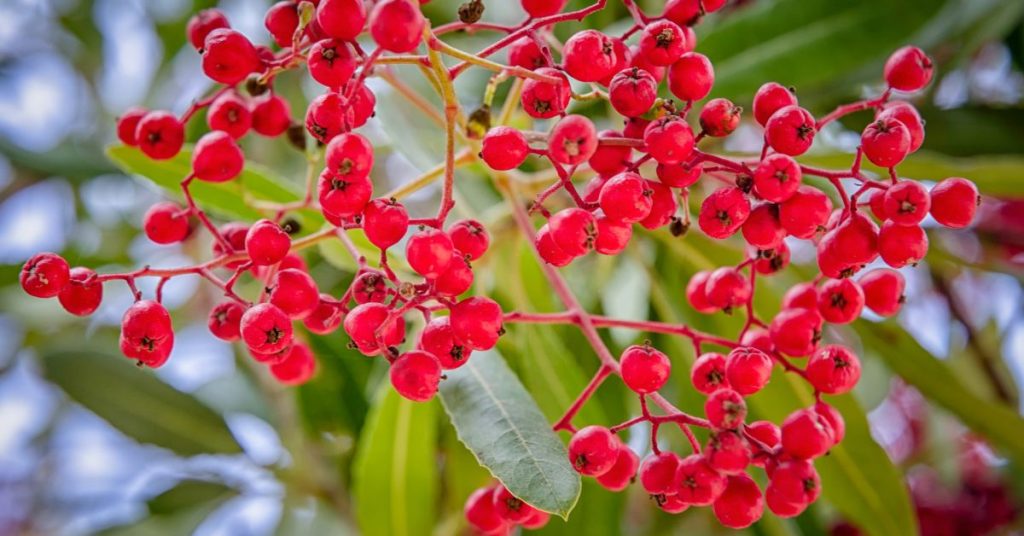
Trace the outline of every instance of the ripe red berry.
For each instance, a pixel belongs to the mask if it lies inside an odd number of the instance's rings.
[[[576,33],[566,41],[563,50],[563,67],[570,76],[582,82],[598,82],[610,74],[615,66],[614,44],[608,36],[596,30],[588,29]]]
[[[897,314],[905,299],[904,295],[905,283],[903,276],[897,271],[887,268],[879,268],[866,273],[860,277],[859,282],[864,294],[866,306],[880,316],[891,316]]]
[[[536,509],[513,495],[504,486],[500,485],[494,489],[492,498],[495,508],[499,515],[507,522],[511,524],[517,524],[522,523],[529,519],[533,516]]]
[[[697,164],[692,165],[688,162],[682,162],[674,165],[658,164],[656,171],[658,177],[662,184],[669,187],[676,188],[686,188],[693,185],[699,180],[703,173],[703,164]]]
[[[346,84],[351,78],[357,66],[357,60],[350,46],[346,42],[336,39],[325,39],[315,43],[310,49],[308,54],[307,67],[313,79],[323,85],[332,88],[340,87]]]
[[[777,203],[784,202],[796,193],[801,184],[802,174],[799,164],[791,157],[783,154],[775,153],[766,157],[755,170],[753,177],[753,187],[756,194],[763,199]]]
[[[758,328],[752,328],[747,331],[740,340],[740,344],[756,348],[764,352],[769,353],[775,351],[769,333],[767,330]]]
[[[761,350],[750,347],[738,347],[729,352],[726,362],[726,377],[731,388],[741,395],[750,395],[759,391],[769,382],[772,372],[773,362],[771,358]]]
[[[723,429],[736,429],[742,425],[747,415],[747,406],[741,394],[730,388],[718,389],[707,397],[704,408],[708,420],[713,427]]]
[[[777,152],[792,156],[800,155],[806,152],[812,145],[816,131],[816,123],[814,118],[807,110],[796,105],[791,105],[782,108],[775,112],[767,122],[765,135],[769,145]]]
[[[450,320],[454,336],[460,343],[472,350],[489,350],[495,346],[500,335],[504,333],[503,324],[503,313],[500,306],[494,301],[486,297],[474,296],[461,301],[451,308]]]
[[[814,411],[826,419],[832,428],[834,439],[833,445],[840,443],[845,435],[845,422],[841,414],[833,407],[823,402],[819,401],[814,405]]]
[[[772,321],[769,328],[772,341],[779,352],[796,357],[808,356],[812,353],[821,337],[822,319],[820,315],[816,310],[800,308],[782,310]]]
[[[188,236],[191,231],[187,212],[173,202],[159,202],[150,207],[143,217],[143,230],[149,239],[158,244],[169,244],[181,242]]]
[[[641,53],[638,45],[634,45],[628,49],[630,58],[626,67],[634,67],[651,74],[656,82],[659,83],[664,79],[667,69],[665,66],[656,65],[651,62]]]
[[[775,449],[779,444],[781,440],[781,431],[779,427],[770,421],[756,421],[746,426],[746,432],[753,438],[769,449]],[[759,451],[752,460],[752,464],[761,467],[765,467],[766,463],[772,456],[771,452],[763,452]]]
[[[184,142],[184,127],[177,117],[167,112],[161,111],[153,111],[148,113],[140,119],[136,128],[135,137],[138,148],[149,157],[155,160],[165,160],[173,157],[179,152]]]
[[[373,192],[373,185],[368,177],[357,178],[347,177],[331,170],[330,168],[325,168],[318,178],[318,198],[323,211],[334,215],[340,218],[349,218],[361,213],[372,196]]]
[[[751,213],[750,202],[740,188],[733,187],[719,188],[707,197],[702,204],[698,219],[698,223],[702,231],[712,238],[721,239],[727,238],[740,229]]]
[[[611,491],[622,491],[633,481],[637,474],[638,467],[640,463],[639,458],[627,445],[620,444],[618,450],[616,460],[611,469],[596,478],[597,482],[603,487]]]
[[[861,136],[861,146],[866,157],[873,163],[882,167],[893,167],[900,163],[909,154],[911,140],[909,131],[905,125],[896,119],[886,117],[875,120],[866,127]]]
[[[270,303],[263,303],[254,306],[245,312],[241,318],[240,329],[242,339],[250,350],[264,354],[271,354],[282,350],[291,344],[293,336],[292,324],[287,316],[280,308]]]
[[[804,408],[796,411],[785,419],[781,427],[781,443],[783,452],[797,459],[811,459],[823,455],[834,443],[834,431],[830,423],[826,419],[811,408]]]
[[[210,331],[213,335],[219,339],[229,342],[237,341],[241,338],[240,327],[241,319],[246,310],[244,306],[235,301],[226,301],[219,304],[212,309],[209,315],[207,324]]]
[[[387,280],[383,273],[373,270],[367,270],[358,275],[353,283],[353,287],[352,297],[357,303],[361,303],[375,302],[380,303],[384,301],[387,296]]]
[[[316,361],[311,349],[304,343],[296,342],[282,359],[270,364],[270,373],[282,384],[292,386],[304,384],[312,378],[316,371]]]
[[[632,152],[632,148],[625,145],[616,145],[606,142],[602,142],[602,139],[609,138],[618,138],[622,136],[620,132],[609,130],[598,131],[598,146],[594,153],[587,162],[593,170],[599,174],[606,177],[612,176],[625,170],[630,163]]]
[[[644,133],[644,142],[646,151],[659,163],[668,165],[681,163],[691,155],[694,145],[694,138],[692,130],[686,122],[677,116],[667,116],[649,124]]]
[[[654,103],[657,97],[657,81],[651,73],[637,67],[629,67],[618,72],[611,80],[609,87],[609,101],[618,113],[628,117],[635,117],[646,113]]]
[[[894,268],[900,268],[907,265],[915,265],[926,256],[929,244],[926,232],[919,225],[900,225],[888,220],[883,224],[878,237],[878,250],[883,260],[890,266]]]
[[[833,206],[829,197],[819,190],[808,186],[800,186],[796,192],[780,205],[780,222],[788,234],[797,238],[806,239],[812,237],[817,232],[823,229],[832,211]]]
[[[218,130],[226,132],[233,138],[238,139],[245,135],[252,125],[252,116],[247,103],[236,92],[226,92],[212,102],[208,110],[206,120],[211,130]]]
[[[601,79],[598,83],[606,87],[610,86],[612,79],[616,74],[630,66],[632,55],[630,49],[621,38],[612,38],[614,63],[606,76]]]
[[[443,369],[450,370],[458,368],[465,364],[472,354],[472,350],[457,341],[452,330],[449,317],[436,317],[426,324],[420,335],[417,347],[434,355],[438,360]]]
[[[770,250],[780,245],[785,237],[786,233],[780,222],[778,205],[770,203],[764,203],[757,206],[751,211],[749,216],[742,226],[742,233],[746,241],[751,245],[760,250]]]
[[[343,321],[343,328],[360,352],[368,356],[378,355],[382,352],[381,344],[385,347],[397,346],[405,339],[405,322],[400,316],[391,317],[391,308],[381,303],[369,302],[357,306],[350,311]],[[378,332],[380,336],[378,341]]]
[[[409,264],[417,273],[429,279],[435,279],[442,274],[454,257],[454,248],[451,238],[445,233],[439,230],[431,228],[425,228],[411,236],[406,245],[406,257]]]
[[[299,19],[297,5],[293,2],[283,0],[272,5],[267,11],[264,18],[264,26],[270,34],[276,44],[282,48],[291,46],[293,35],[299,24]]]
[[[721,496],[726,486],[726,477],[710,466],[701,454],[692,454],[680,460],[677,470],[676,479],[678,483],[677,496],[684,502],[698,506],[706,506],[711,504]]]
[[[910,152],[916,152],[922,144],[924,139],[924,122],[916,108],[910,103],[903,101],[890,101],[883,106],[882,110],[875,119],[884,120],[894,119],[904,124],[907,128],[910,134],[911,141],[910,146]]]
[[[218,231],[225,240],[230,248],[230,250],[226,249],[220,241],[214,241],[212,245],[213,254],[218,257],[244,252],[245,248],[245,237],[247,236],[248,226],[239,222],[231,222],[221,226]],[[233,269],[244,264],[244,260],[232,261],[226,267]]]
[[[378,199],[369,201],[363,210],[363,228],[368,240],[377,247],[383,250],[399,242],[408,229],[409,217],[405,207],[395,199]]]
[[[122,352],[127,358],[136,360],[140,363],[155,369],[164,364],[172,351],[174,339],[174,334],[170,317],[166,309],[159,303],[149,300],[140,300],[127,309],[122,319],[119,345]]]
[[[195,146],[192,156],[192,171],[197,179],[209,182],[224,182],[233,179],[239,175],[244,167],[245,157],[240,148],[230,135],[221,131],[211,131],[199,139]]]
[[[606,216],[601,216],[596,219],[597,227],[597,237],[595,241],[595,251],[600,254],[605,255],[615,255],[622,252],[627,246],[632,236],[632,227],[630,224],[609,218]]]
[[[480,488],[473,492],[469,497],[464,507],[464,515],[471,526],[482,533],[490,534],[495,533],[507,528],[506,522],[498,513],[495,507],[492,488]]]
[[[676,479],[679,465],[682,460],[676,453],[668,451],[664,451],[657,454],[653,454],[644,459],[640,466],[638,475],[642,486],[646,492],[652,495],[670,495],[675,494],[678,483]]]
[[[833,229],[824,235],[818,245],[819,257],[819,265],[826,276],[831,277],[837,277],[849,271],[857,271],[862,266],[873,261],[879,255],[879,234],[877,226],[866,216],[858,212],[846,218]],[[832,253],[838,256],[839,264],[835,266],[839,271],[828,270],[822,261],[823,252],[828,253],[830,248]]]
[[[234,85],[245,80],[249,75],[262,69],[262,61],[252,43],[242,33],[226,28],[218,28],[209,33],[204,40],[202,55],[202,68],[207,77],[219,83],[227,85]]]
[[[809,360],[806,369],[808,380],[818,391],[828,394],[843,394],[850,391],[860,379],[861,369],[860,361],[850,349],[840,345],[828,345],[817,350]]]
[[[373,146],[366,138],[356,133],[346,133],[334,137],[327,145],[325,152],[325,161],[326,167],[342,178],[349,179],[359,179],[368,177],[373,167],[374,161]]]
[[[617,459],[620,442],[606,427],[592,425],[583,428],[574,433],[568,444],[568,453],[570,462],[577,471],[586,476],[599,476],[609,471],[614,465]]]
[[[714,137],[724,137],[729,135],[739,126],[742,108],[737,106],[727,99],[721,98],[716,98],[706,103],[702,109],[699,120],[702,129],[705,134]]]
[[[765,126],[773,114],[781,108],[797,104],[797,99],[792,89],[788,88],[776,82],[767,82],[759,88],[754,97],[753,102],[753,112],[755,119],[760,125]]]
[[[757,256],[754,262],[753,267],[757,273],[765,275],[771,275],[780,271],[788,266],[791,258],[791,252],[789,247],[785,242],[781,242],[772,249],[759,250],[755,252]]]
[[[54,253],[38,253],[32,257],[24,264],[20,273],[19,280],[23,290],[30,295],[39,298],[49,298],[57,296],[70,280],[70,268],[66,260]]]
[[[646,394],[658,391],[667,381],[672,368],[668,356],[648,344],[644,345],[633,345],[624,350],[620,358],[621,375],[625,384],[635,392],[641,394]]]
[[[553,240],[561,250],[574,257],[582,255],[593,249],[597,234],[597,229],[595,217],[591,212],[578,208],[567,208],[556,213],[550,218],[548,223]]]
[[[569,264],[573,260],[574,256],[567,253],[556,243],[553,237],[548,224],[544,224],[537,232],[535,245],[537,252],[542,259],[547,263],[557,267],[563,267]]]
[[[647,229],[653,230],[669,224],[676,213],[678,206],[675,196],[672,190],[659,182],[646,180],[647,189],[651,191],[652,206],[649,215],[638,223]]]
[[[791,460],[780,463],[771,474],[770,480],[765,492],[767,503],[770,510],[778,516],[783,518],[792,517],[801,513],[820,496],[821,488],[820,478],[812,463],[805,460]]]
[[[425,23],[425,19],[418,4],[408,0],[382,0],[376,4],[370,14],[368,23],[370,32],[375,42],[383,49],[396,53],[406,53],[415,50],[421,42]]]
[[[647,188],[646,182],[640,175],[630,172],[625,172],[615,176],[606,182],[601,190],[599,201],[601,208],[610,219],[620,221],[624,223],[633,223],[644,219],[650,214],[653,203],[652,196],[653,192]]]
[[[725,490],[718,499],[714,502],[713,509],[715,516],[724,526],[735,529],[740,529],[748,527],[761,518],[764,510],[764,499],[756,483],[747,474],[740,474],[729,477]]]
[[[220,10],[216,9],[204,9],[192,16],[189,20],[186,27],[186,31],[189,41],[196,50],[202,51],[206,37],[211,32],[216,29],[230,27],[228,20]]]
[[[343,315],[342,309],[333,302],[333,298],[329,295],[325,294],[320,294],[318,303],[315,309],[307,316],[303,320],[305,327],[312,333],[319,335],[327,335],[334,332],[341,324]]]
[[[489,236],[483,225],[478,221],[470,219],[465,219],[454,223],[448,228],[448,233],[453,243],[454,248],[464,254],[471,260],[476,260],[483,256],[489,246]]]
[[[442,370],[437,358],[432,354],[419,350],[414,350],[400,355],[390,366],[390,378],[392,386],[403,397],[416,402],[424,402],[430,400],[437,392]]]
[[[741,473],[751,464],[752,454],[749,443],[737,430],[726,429],[715,432],[710,435],[704,454],[710,466],[721,473],[728,475]]]
[[[434,282],[434,290],[439,294],[444,296],[455,297],[460,295],[469,290],[473,283],[474,279],[474,274],[471,266],[466,257],[456,250],[454,255],[447,267]]]
[[[966,179],[958,177],[952,177],[943,180],[933,187],[930,193],[931,201],[930,212],[937,222],[945,226],[953,228],[965,228],[973,221],[977,207],[980,203],[981,199],[974,183]]]
[[[305,120],[307,131],[316,139],[322,143],[327,143],[344,130],[345,124],[346,112],[351,110],[345,104],[340,96],[332,92],[328,92],[313,99],[307,108]],[[354,128],[356,125],[348,125]]]
[[[524,111],[533,118],[540,119],[552,118],[563,113],[568,105],[571,97],[571,88],[567,77],[562,72],[551,68],[545,67],[537,69],[536,73],[555,78],[558,82],[554,83],[531,78],[524,80],[521,101]]]
[[[733,308],[745,305],[751,299],[752,289],[748,278],[742,275],[740,271],[732,267],[721,267],[711,272],[706,283],[706,294],[709,304],[718,308],[723,309],[727,312]]]
[[[141,119],[148,113],[147,109],[139,107],[132,107],[127,110],[117,118],[117,122],[116,129],[119,140],[127,146],[137,146],[136,134],[137,126]]]
[[[911,46],[905,46],[895,51],[886,62],[884,69],[884,76],[888,85],[894,89],[912,92],[924,88],[931,80],[933,73],[933,65],[931,60],[921,49]]]
[[[686,292],[687,299],[690,304],[697,312],[705,314],[714,313],[720,309],[709,302],[707,295],[707,280],[710,276],[710,272],[706,271],[702,271],[694,274],[690,279],[687,285]]]
[[[103,287],[101,282],[95,280],[96,273],[91,268],[77,267],[70,270],[68,281],[59,292],[58,297],[59,301],[65,310],[72,314],[79,316],[86,316],[92,314],[99,306],[102,300],[103,292]]]
[[[586,161],[593,155],[597,148],[597,132],[592,122],[586,117],[579,115],[567,115],[557,122],[549,134],[548,145],[548,155],[554,162],[570,166],[575,166]]]
[[[316,21],[322,31],[332,37],[345,40],[354,40],[361,32],[366,22],[366,13],[363,0],[320,0],[317,6],[316,15]]]
[[[920,223],[927,215],[931,204],[929,193],[925,187],[918,182],[910,180],[904,180],[889,187],[885,192],[883,200],[886,217],[896,223],[903,225],[912,225]]]
[[[817,293],[817,309],[825,321],[836,324],[843,324],[851,322],[860,316],[865,300],[864,294],[859,284],[849,279],[830,279],[823,284]]]
[[[512,43],[509,47],[508,58],[509,65],[519,67],[530,70],[534,70],[541,67],[551,67],[548,57],[537,43],[537,41],[529,36],[525,36]]]
[[[316,309],[320,301],[319,291],[315,282],[309,274],[297,269],[284,269],[277,272],[268,284],[267,291],[270,297],[270,302],[275,305],[291,319],[303,319]]]
[[[561,12],[564,8],[568,0],[519,0],[522,7],[530,17],[535,18],[546,17]]]
[[[517,129],[505,126],[499,126],[489,130],[482,140],[480,156],[488,166],[495,170],[502,171],[514,169],[523,163],[529,154],[530,148],[524,135]]]
[[[624,122],[624,127],[622,131],[624,137],[638,140],[643,139],[646,129],[653,121],[642,117],[629,117]]]
[[[291,240],[287,233],[276,223],[269,220],[265,219],[256,222],[249,228],[245,240],[245,248],[252,262],[257,266],[266,266],[278,263],[288,254],[291,246]]]
[[[685,53],[693,49],[692,45],[687,42],[687,35],[676,23],[663,19],[647,25],[640,33],[639,46],[639,53],[645,56],[647,61],[655,65],[662,66],[672,65]]]
[[[252,129],[262,136],[274,137],[284,133],[291,123],[291,113],[289,103],[279,96],[272,93],[268,93],[254,99],[251,104],[252,124]]]
[[[712,64],[706,56],[695,52],[687,52],[668,68],[668,85],[671,93],[683,101],[696,101],[705,98],[711,91],[714,81],[714,72]]]
[[[727,360],[725,356],[719,353],[711,352],[700,355],[694,362],[691,371],[691,381],[697,391],[704,394],[710,394],[729,387],[726,377]]]

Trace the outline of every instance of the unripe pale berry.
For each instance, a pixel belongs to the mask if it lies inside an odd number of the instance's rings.
[[[599,476],[609,471],[614,465],[616,461],[620,442],[606,427],[592,425],[582,428],[574,433],[568,444],[568,453],[570,462],[577,471],[586,476]]]
[[[400,355],[390,366],[390,378],[392,385],[400,395],[410,400],[418,402],[424,402],[431,399],[436,394],[441,375],[441,367],[436,357],[429,353],[419,350],[414,350]]]
[[[620,358],[621,377],[626,385],[635,392],[641,394],[648,394],[659,390],[667,382],[671,369],[671,364],[667,355],[648,345],[633,345],[624,350]]]
[[[81,267],[70,269],[68,282],[63,286],[58,295],[59,301],[65,310],[77,316],[86,316],[92,314],[99,306],[102,300],[103,292],[103,287],[101,282],[95,280],[96,274],[92,269]]]

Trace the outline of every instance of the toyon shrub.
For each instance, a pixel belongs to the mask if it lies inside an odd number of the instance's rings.
[[[627,1],[636,23],[619,36],[588,29],[571,36],[557,54],[538,35],[558,23],[581,20],[605,8],[605,0],[567,13],[564,2],[521,0],[529,18],[517,26],[483,26],[504,35],[477,53],[457,50],[437,37],[476,23],[457,22],[431,29],[417,1],[277,2],[264,19],[276,49],[255,45],[216,10],[201,11],[188,24],[188,40],[201,53],[195,59],[217,88],[182,114],[134,108],[118,119],[118,139],[154,160],[171,159],[184,149],[186,124],[205,108],[208,130],[191,147],[191,171],[180,180],[184,203],[160,202],[145,212],[143,231],[156,244],[171,244],[210,236],[211,257],[193,266],[105,274],[73,266],[54,253],[38,253],[24,265],[19,280],[26,293],[39,298],[55,298],[73,315],[89,315],[100,306],[106,282],[127,284],[136,300],[123,316],[119,349],[139,366],[160,367],[170,358],[175,339],[171,316],[161,302],[161,288],[172,277],[199,276],[224,297],[209,313],[209,330],[223,341],[238,341],[284,385],[301,385],[317,373],[306,333],[330,337],[341,329],[359,352],[389,362],[392,387],[407,400],[428,401],[451,372],[496,346],[508,323],[573,323],[583,331],[602,363],[595,377],[552,428],[572,434],[566,450],[572,468],[612,491],[638,483],[666,513],[707,506],[725,527],[746,528],[768,511],[780,517],[797,516],[822,494],[814,462],[844,438],[843,417],[826,400],[855,388],[862,371],[854,350],[822,340],[825,325],[850,323],[868,309],[881,316],[896,315],[904,301],[902,267],[920,262],[929,245],[921,224],[929,213],[938,224],[959,229],[970,224],[980,199],[975,185],[961,177],[946,178],[933,187],[899,177],[896,167],[921,146],[923,123],[912,103],[892,99],[895,92],[918,92],[933,79],[933,63],[912,45],[895,51],[883,67],[887,88],[876,97],[847,104],[819,117],[801,105],[793,90],[768,79],[747,106],[764,132],[761,156],[737,157],[706,152],[700,142],[731,135],[743,118],[743,107],[723,96],[699,103],[714,92],[715,68],[701,50],[692,26],[724,1],[672,0],[662,13],[645,14]],[[583,311],[557,270],[584,256],[621,254],[639,229],[682,235],[691,226],[690,187],[700,182],[714,186],[697,204],[696,227],[710,238],[747,242],[745,261],[694,274],[681,297],[700,313],[746,315],[742,330],[732,335],[706,333],[682,325],[594,316]],[[439,208],[431,217],[412,217],[397,196],[382,196],[369,177],[375,168],[374,146],[358,130],[374,113],[376,98],[365,80],[400,62],[418,65],[431,75],[447,106],[442,113],[447,141]],[[492,239],[481,221],[451,219],[455,165],[476,159],[493,170],[500,190],[511,198],[518,231],[528,237],[567,313],[506,312],[490,297],[474,293],[474,262],[486,254]],[[238,140],[257,134],[306,147],[311,162],[306,197],[295,204],[253,207],[267,213],[259,222],[215,222],[194,201],[192,185],[237,181],[247,160]],[[688,338],[699,356],[689,371],[693,389],[706,397],[703,415],[687,415],[659,394],[674,366],[672,357],[649,343],[631,346],[616,358],[604,345],[595,329],[619,327]],[[476,532],[492,534],[543,527],[550,516],[497,483],[474,492],[465,504],[465,517]],[[502,113],[478,122],[463,135],[452,81],[472,66],[495,71],[483,103],[489,111],[496,85],[511,80],[518,89]],[[854,112],[871,116],[849,169],[824,169],[800,163],[825,125]],[[765,388],[776,368],[807,383],[816,399],[779,422],[751,421],[746,399]],[[785,270],[796,242],[813,246],[818,272],[789,291],[772,319],[755,315],[756,280]],[[323,292],[296,252],[324,240],[339,240],[353,256],[359,271],[340,297]],[[617,377],[639,398],[640,414],[624,422],[574,426],[574,417],[606,379]],[[524,208],[501,177],[529,159],[550,171],[554,181]],[[324,91],[296,116],[276,91],[277,74],[305,68]],[[588,116],[566,113],[576,100],[607,100],[622,122],[602,131]],[[298,237],[288,214],[309,209],[321,211],[328,226]],[[635,453],[619,435],[641,422],[651,428],[651,453]],[[660,449],[659,427],[677,426],[689,441],[688,453]],[[536,131],[513,128],[506,121],[516,109],[539,121]],[[379,256],[359,250],[346,232],[360,228]],[[242,278],[260,281],[259,295],[241,295],[234,289]],[[159,280],[154,296],[144,296],[135,284],[141,277]],[[881,180],[870,177],[861,167],[865,159],[889,172]],[[408,332],[406,318],[417,314],[427,319],[419,333]],[[399,256],[412,271],[398,273],[390,265]],[[469,150],[456,153],[455,138],[466,137]],[[480,3],[459,13],[479,19]],[[462,61],[450,67],[441,63],[443,55]],[[509,66],[495,60],[507,51]],[[582,188],[573,180],[592,176]]]

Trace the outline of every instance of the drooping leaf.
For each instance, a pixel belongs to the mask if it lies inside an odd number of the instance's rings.
[[[580,493],[580,476],[569,463],[566,448],[551,429],[547,420],[518,379],[497,352],[475,352],[464,366],[448,373],[448,379],[441,383],[441,399],[460,439],[484,466],[516,496],[542,510],[566,517],[576,504]]]
[[[356,503],[356,516],[361,532],[368,535],[406,536],[431,534],[436,519],[438,474],[435,456],[437,445],[437,402],[418,403],[407,400],[397,394],[387,381],[380,385],[373,408],[359,442],[355,465],[354,499]]]
[[[136,368],[128,360],[112,355],[70,351],[57,351],[42,355],[45,378],[57,385],[72,399],[105,420],[121,432],[139,442],[153,444],[173,451],[182,456],[216,453],[236,453],[242,451],[223,418],[192,397],[173,388],[154,377],[150,371]]]

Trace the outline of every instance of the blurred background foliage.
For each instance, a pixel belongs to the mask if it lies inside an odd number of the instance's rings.
[[[193,279],[175,279],[163,291],[180,336],[171,361],[158,371],[140,370],[116,354],[117,323],[131,299],[126,289],[109,284],[102,310],[88,319],[71,318],[52,301],[31,300],[15,283],[21,262],[38,250],[60,251],[74,264],[110,271],[142,265],[183,265],[209,254],[202,239],[171,247],[153,246],[139,232],[141,214],[178,175],[114,150],[110,156],[150,181],[129,177],[105,155],[116,115],[135,104],[181,111],[209,89],[183,31],[190,13],[218,3],[236,27],[258,42],[268,42],[261,22],[266,3],[253,0],[5,0],[0,12],[0,534],[461,534],[465,529],[460,510],[467,495],[490,478],[458,440],[437,400],[420,406],[400,399],[388,387],[381,364],[348,350],[344,334],[310,338],[320,362],[317,378],[299,389],[281,389],[244,356],[208,335],[204,319],[216,296]],[[826,335],[856,348],[865,358],[864,378],[853,395],[831,398],[847,418],[848,440],[819,463],[826,497],[794,521],[766,517],[746,532],[753,534],[1008,534],[1024,530],[1024,435],[1019,388],[1024,376],[1024,106],[1024,3],[1017,0],[749,0],[736,1],[698,26],[699,50],[713,59],[718,77],[713,93],[746,106],[759,84],[772,79],[796,87],[802,103],[819,115],[843,102],[880,93],[881,66],[890,51],[908,42],[921,46],[937,60],[939,76],[926,93],[913,97],[928,124],[924,148],[900,167],[903,175],[928,182],[961,175],[976,181],[985,197],[976,226],[965,232],[929,228],[931,252],[908,276],[908,304],[896,319],[866,318]],[[737,262],[743,254],[741,241],[712,242],[695,230],[679,240],[662,231],[646,233],[618,258],[587,258],[564,271],[587,309],[626,318],[655,318],[733,335],[740,319],[695,314],[683,299],[686,280],[697,270]],[[497,297],[508,310],[557,311],[560,307],[482,170],[471,167],[459,172],[457,214],[480,218],[493,230],[495,247],[477,264],[477,290]],[[556,419],[598,366],[575,328],[514,325],[497,348],[550,419]],[[553,534],[723,533],[706,508],[671,517],[658,512],[639,489],[613,495],[588,482],[568,523],[555,519],[541,532]],[[440,132],[388,86],[372,80],[378,99],[377,117],[364,129],[380,150],[374,177],[382,193],[440,161]],[[247,139],[257,195],[283,200],[301,188],[303,157],[281,140]],[[847,167],[868,117],[860,113],[824,130],[805,162],[834,167]],[[781,375],[751,401],[755,417],[778,419],[810,400],[805,386]],[[676,364],[666,395],[686,411],[699,412],[702,400],[688,385],[691,346],[678,339],[655,337]],[[613,381],[582,411],[579,422],[617,422],[636,412],[634,397]],[[811,251],[795,246],[793,267],[759,285],[758,309],[771,315],[785,289],[811,274]],[[323,289],[337,294],[352,275],[352,264],[330,244],[305,255]],[[585,26],[615,31],[629,26],[623,6],[613,0],[604,12],[557,30],[562,38]],[[298,114],[319,90],[304,73],[289,73],[277,83]],[[222,219],[255,217],[238,197],[199,196]],[[760,148],[759,127],[748,123],[715,150],[746,152]],[[487,74],[474,72],[459,79],[458,92],[467,110],[479,105]],[[522,17],[513,2],[486,1],[485,20],[512,22]],[[453,20],[457,0],[434,0],[423,8],[435,23]],[[427,189],[408,200],[412,212],[426,214],[436,206],[437,191]],[[606,338],[615,351],[647,335],[613,329]],[[476,50],[494,36],[453,35],[455,45]],[[394,73],[436,102],[415,70]],[[607,104],[576,105],[609,127]],[[640,428],[628,440],[643,453],[648,434]],[[206,128],[201,117],[189,126],[192,140]],[[649,12],[658,11],[660,0],[639,2]],[[682,449],[682,437],[664,437]]]

